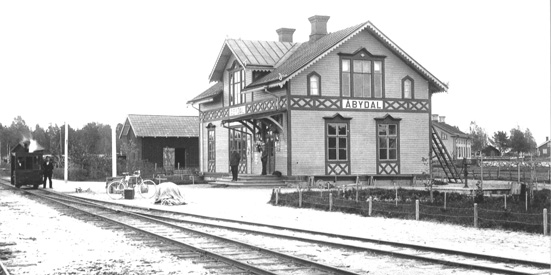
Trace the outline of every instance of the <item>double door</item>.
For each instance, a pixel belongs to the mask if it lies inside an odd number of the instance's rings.
[[[236,151],[240,154],[240,160],[238,168],[238,173],[243,174],[247,174],[247,163],[248,165],[247,156],[247,152],[248,136],[245,131],[244,127],[239,127],[230,129],[229,134],[229,157],[231,158],[232,153]],[[228,164],[228,171],[232,171]]]

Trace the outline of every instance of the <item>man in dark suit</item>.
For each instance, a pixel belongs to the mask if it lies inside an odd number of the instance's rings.
[[[237,151],[233,151],[230,157],[230,164],[232,175],[232,181],[237,181],[238,169],[239,164],[240,160],[240,155]]]
[[[47,157],[45,162],[43,164],[43,188],[46,188],[46,182],[48,178],[49,180],[49,187],[51,190],[52,186],[52,183],[53,167],[54,169],[53,164],[50,159],[50,157]]]

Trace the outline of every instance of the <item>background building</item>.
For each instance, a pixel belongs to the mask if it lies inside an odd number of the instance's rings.
[[[450,155],[454,160],[466,158],[469,159],[471,158],[471,153],[472,139],[466,134],[461,131],[455,126],[448,125],[445,121],[445,116],[439,116],[436,114],[432,114],[432,124],[435,128],[437,133],[448,151]]]
[[[172,116],[150,115],[143,115],[129,114],[126,120],[119,137],[123,142],[126,147],[126,160],[133,161],[139,160],[148,162],[166,170],[172,170],[176,168],[195,168],[199,167],[199,131],[198,127],[199,121],[197,116]]]

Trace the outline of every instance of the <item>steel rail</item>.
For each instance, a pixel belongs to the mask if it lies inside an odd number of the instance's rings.
[[[289,235],[241,228],[193,221],[183,220],[149,214],[141,213],[141,214],[152,218],[163,219],[175,222],[189,223],[204,226],[208,226],[231,230],[239,231],[258,234],[260,233],[269,236],[302,241],[317,244],[321,244],[348,249],[371,252],[404,258],[419,260],[435,263],[468,268],[473,268],[480,270],[495,272],[501,272],[509,274],[532,274],[532,273],[512,271],[511,269],[507,269],[476,264],[472,264],[460,262],[437,259],[416,254],[405,253],[393,250],[388,250],[372,248],[335,242]],[[505,258],[491,259],[502,263],[512,263]],[[546,264],[543,266],[537,266],[542,268],[546,268],[550,265]]]
[[[112,202],[69,195],[44,190],[44,191],[54,193],[61,196],[65,196],[85,201],[90,201],[102,204],[115,205],[120,207],[150,211],[154,210],[159,212],[193,217],[198,218],[257,226],[265,227],[284,230],[292,230],[298,232],[352,240],[404,247],[421,250],[460,255],[495,261],[501,261],[502,263],[515,263],[534,266],[547,269],[550,264],[519,259],[512,259],[498,256],[481,254],[434,247],[411,244],[404,244],[390,241],[362,238],[350,236],[294,228],[290,228],[274,225],[232,220],[223,218],[216,218],[207,216],[167,210],[163,210],[155,208],[144,207],[121,204]],[[407,258],[454,266],[460,266],[482,270],[506,273],[511,274],[534,274],[516,270],[496,268],[474,264],[467,264],[444,260],[430,258],[423,256],[415,256],[394,251],[389,251],[372,249],[368,249],[370,251]],[[305,241],[323,243],[327,245],[338,245],[342,247],[342,245],[331,242],[294,237],[294,239]],[[208,226],[214,226],[224,228],[225,226],[197,222],[186,220],[172,219],[179,222],[185,222]],[[229,229],[253,232],[257,234],[260,232],[257,231],[231,227],[226,227]],[[349,246],[350,249],[359,249],[366,250],[366,247],[361,247]],[[289,236],[279,234],[272,234],[275,236],[289,238]],[[140,213],[143,215],[148,216],[159,217],[154,215]],[[262,234],[269,235],[273,233],[262,232]],[[161,219],[171,219],[166,216]]]
[[[533,274],[533,272],[519,271],[509,268],[500,267],[492,265],[475,263],[472,262],[447,260],[443,258],[437,258],[418,254],[420,253],[412,253],[402,252],[390,249],[382,249],[372,248],[316,239],[307,238],[269,232],[241,228],[194,221],[184,220],[144,213],[140,213],[131,211],[130,212],[140,216],[145,216],[158,221],[163,220],[188,223],[203,226],[208,226],[230,230],[236,230],[251,233],[296,240],[312,243],[316,243],[321,244],[348,249],[371,252],[398,257],[446,265],[473,269],[492,272],[497,272],[509,274]],[[501,257],[498,259],[491,257],[484,259],[499,262],[500,264],[511,263],[510,259]],[[450,250],[445,249],[444,252],[440,251],[429,251],[432,252],[457,255],[457,253],[449,253]],[[355,237],[350,239],[357,241],[363,240]],[[544,266],[537,266],[541,268],[547,268],[548,264]],[[119,206],[126,207],[126,205],[116,204]],[[98,204],[103,204],[103,201],[99,201]],[[173,214],[180,214],[180,212],[174,212]],[[90,200],[86,199],[82,200],[86,202]],[[163,212],[173,212],[171,211],[160,211]],[[80,197],[74,197],[80,200]],[[383,245],[389,245],[387,242]],[[342,237],[341,234],[336,236]]]
[[[102,205],[86,203],[67,199],[61,199],[72,203],[83,204],[122,213],[174,228],[176,229],[183,230],[211,238],[214,238],[225,242],[229,242],[255,250],[271,254],[279,258],[283,258],[293,262],[302,264],[308,267],[313,267],[336,274],[353,275],[357,275],[357,273],[312,261],[298,257],[289,255],[242,242],[214,235],[186,227],[180,226],[144,215],[138,213],[109,208]],[[155,236],[157,238],[179,245],[185,246],[193,250],[197,250],[201,253],[217,258],[234,266],[238,266],[242,269],[259,274],[277,274],[224,256],[165,237],[127,224],[123,222],[119,221],[72,206],[58,199],[29,192],[35,195],[56,202],[91,215],[97,216],[107,220],[133,229],[141,232]]]
[[[10,275],[10,274],[7,268],[2,262],[1,260],[0,262],[0,274],[3,275]]]
[[[45,196],[40,195],[32,193],[34,195],[40,197],[46,200],[53,201],[57,203],[78,211],[80,211],[93,216],[98,217],[112,223],[118,224],[131,229],[154,237],[155,238],[180,246],[182,246],[195,251],[201,254],[215,258],[231,266],[236,266],[241,269],[247,272],[252,272],[258,274],[277,275],[269,271],[258,268],[223,256],[200,248],[192,246],[188,244],[171,239],[149,231],[139,228],[130,225],[123,222],[119,221],[97,214],[90,212],[68,204],[59,200]],[[113,209],[105,208],[112,211],[121,212],[126,212]]]
[[[392,241],[376,239],[351,236],[325,232],[309,230],[291,227],[287,227],[270,224],[266,224],[222,218],[212,217],[208,216],[176,211],[145,207],[122,204],[106,201],[88,198],[84,198],[76,196],[70,196],[72,197],[79,198],[87,201],[91,201],[119,206],[119,207],[139,209],[147,211],[157,211],[162,213],[166,213],[193,217],[216,221],[220,221],[254,226],[271,228],[281,230],[293,231],[301,233],[311,234],[356,241],[368,242],[378,244],[408,248],[419,250],[434,252],[457,255],[481,259],[488,260],[497,261],[505,263],[511,263],[527,265],[531,265],[540,268],[549,268],[549,263],[514,258],[510,258],[494,255],[482,254],[466,251],[430,246],[426,246],[408,243],[401,243]]]

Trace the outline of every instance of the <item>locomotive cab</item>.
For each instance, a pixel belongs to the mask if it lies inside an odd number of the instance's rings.
[[[18,188],[27,185],[32,185],[36,189],[42,183],[43,175],[42,169],[43,159],[43,154],[42,150],[31,152],[29,152],[28,143],[19,143],[11,152],[10,158],[11,166],[11,184],[16,186]]]

